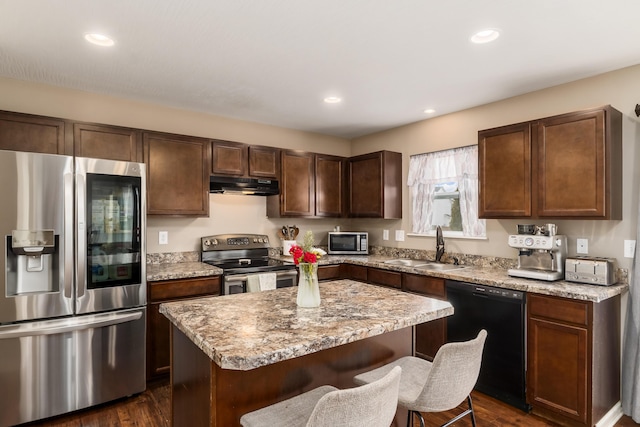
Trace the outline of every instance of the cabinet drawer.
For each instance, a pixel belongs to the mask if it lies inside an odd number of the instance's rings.
[[[402,282],[402,273],[372,268],[368,268],[368,277],[367,279],[369,283],[379,284],[396,288],[401,288]]]
[[[149,282],[149,301],[153,302],[171,299],[207,295],[220,295],[220,286],[221,280],[219,276],[212,277],[191,279],[172,280],[155,282]]]
[[[432,277],[427,276],[403,273],[403,290],[413,292],[432,297],[444,299],[446,295],[445,286],[445,279]]]
[[[341,265],[325,265],[318,267],[318,279],[321,281],[325,280],[329,280],[340,279],[342,276]]]
[[[588,302],[552,297],[544,296],[533,294],[528,294],[529,317],[535,317],[556,320],[561,322],[572,323],[578,325],[589,326],[589,304]]]
[[[349,279],[363,281],[367,281],[367,267],[364,266],[348,264],[346,270],[346,277]]]

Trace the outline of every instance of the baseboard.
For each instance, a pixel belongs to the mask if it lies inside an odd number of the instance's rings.
[[[618,402],[596,423],[596,427],[613,427],[615,424],[623,415],[622,407],[620,402]]]

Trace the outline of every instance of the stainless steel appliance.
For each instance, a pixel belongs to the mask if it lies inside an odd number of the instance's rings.
[[[269,257],[269,241],[268,236],[255,234],[227,234],[201,237],[202,255],[202,261],[209,264],[223,269],[223,295],[247,292],[247,284],[251,276],[256,276],[267,273],[274,273],[276,277],[276,288],[296,286],[297,282],[297,271],[294,263],[275,259]]]
[[[4,391],[0,404],[0,426],[19,424],[72,411],[143,391],[145,387],[145,312],[146,294],[145,265],[145,170],[142,164],[78,158],[66,156],[0,151],[0,201],[0,231],[4,242],[1,260],[4,273],[0,278],[0,382]]]
[[[529,406],[526,401],[525,314],[525,292],[447,280],[446,285],[447,298],[454,308],[454,315],[447,318],[447,341],[466,341],[476,336],[481,329],[488,330],[479,377],[475,389],[528,412]]]
[[[338,232],[328,232],[328,254],[357,255],[365,255],[369,253],[368,242],[368,232],[357,232],[342,231]]]
[[[615,259],[611,258],[597,257],[578,256],[566,258],[565,266],[565,279],[568,281],[605,286],[613,285],[617,282],[615,272],[617,263]]]
[[[551,223],[544,226],[518,225],[518,231],[523,234],[510,235],[508,239],[509,246],[518,249],[518,263],[517,268],[507,270],[510,276],[552,281],[564,279],[565,260],[567,255],[567,237],[563,235],[555,235],[557,227]]]

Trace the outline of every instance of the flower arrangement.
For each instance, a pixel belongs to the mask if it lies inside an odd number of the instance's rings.
[[[317,273],[317,262],[319,258],[326,254],[326,252],[313,246],[314,242],[314,237],[312,231],[307,231],[304,236],[302,246],[295,245],[288,251],[292,256],[294,262],[300,269],[299,281],[296,302],[299,307],[318,307],[320,304],[320,296]]]
[[[305,233],[302,246],[295,245],[290,248],[289,253],[292,257],[295,264],[306,263],[313,264],[317,263],[318,259],[327,254],[324,250],[314,247],[314,239],[313,232],[309,230]]]

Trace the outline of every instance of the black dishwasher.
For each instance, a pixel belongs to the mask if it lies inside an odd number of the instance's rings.
[[[525,386],[526,370],[525,347],[525,292],[447,280],[446,285],[447,298],[454,308],[454,315],[447,318],[447,342],[464,341],[474,338],[481,329],[485,329],[487,334],[480,373],[476,388],[479,391],[525,411],[531,409],[526,403],[526,390]]]

